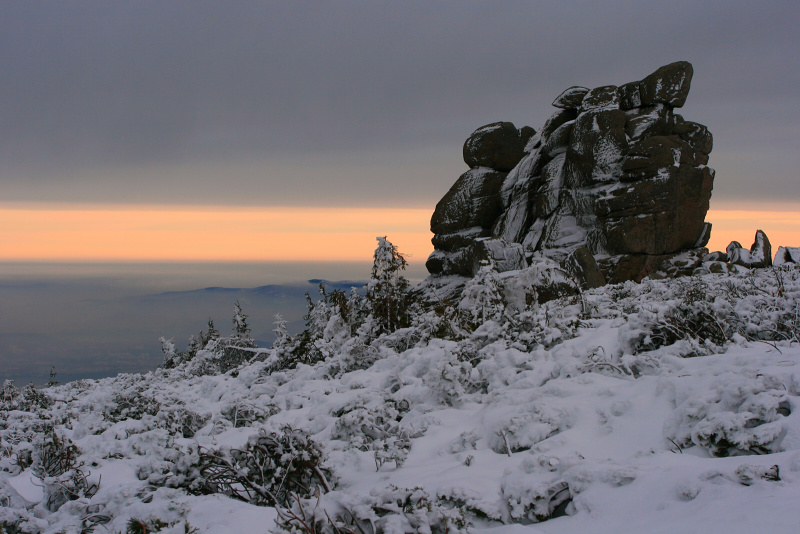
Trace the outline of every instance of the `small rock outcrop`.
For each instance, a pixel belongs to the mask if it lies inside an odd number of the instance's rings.
[[[759,268],[768,267],[773,264],[771,244],[765,232],[759,229],[756,233],[753,245],[747,250],[737,241],[733,241],[727,246],[724,260],[733,264],[749,268]]]
[[[800,263],[800,247],[788,247],[780,246],[777,251],[774,259],[773,264],[777,266],[787,264],[795,264]]]
[[[473,276],[482,259],[491,259],[500,270],[511,270],[539,255],[558,261],[587,288],[605,283],[640,279],[658,269],[661,263],[689,250],[705,247],[712,226],[705,222],[715,172],[707,165],[714,138],[705,126],[685,120],[673,110],[685,103],[691,85],[692,65],[682,61],[663,66],[641,80],[619,86],[569,87],[552,104],[558,109],[536,133],[531,127],[517,128],[509,122],[492,123],[475,131],[464,144],[464,161],[470,166],[437,205],[431,221],[434,249],[426,265],[431,274]]]

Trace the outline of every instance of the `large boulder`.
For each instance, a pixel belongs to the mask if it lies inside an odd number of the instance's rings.
[[[677,62],[660,68],[641,80],[617,86],[607,85],[591,89],[574,85],[559,95],[552,104],[558,109],[535,134],[532,129],[516,129],[512,123],[496,123],[477,129],[464,145],[464,158],[473,169],[461,177],[437,206],[431,225],[435,250],[430,263],[431,273],[470,275],[474,265],[487,256],[485,242],[504,250],[500,262],[506,266],[518,264],[519,258],[545,257],[560,263],[588,287],[607,281],[637,280],[657,272],[683,272],[681,253],[701,250],[709,240],[711,226],[705,222],[715,172],[707,166],[714,139],[705,126],[689,121],[672,111],[686,102],[693,71],[688,62]],[[756,246],[759,259],[767,252]],[[661,264],[681,267],[660,270]]]
[[[589,93],[589,88],[578,86],[573,86],[563,91],[551,104],[555,107],[568,110],[576,110],[580,108],[583,100],[587,93]]]
[[[475,227],[490,228],[502,211],[502,205],[499,192],[507,173],[478,168],[465,172],[438,203],[431,219],[431,231],[435,234],[448,234]]]
[[[676,107],[683,107],[689,92],[693,73],[693,67],[689,62],[680,61],[661,67],[646,77],[638,84],[642,107],[661,103]]]
[[[507,172],[513,169],[524,156],[524,149],[528,141],[535,132],[530,126],[517,129],[511,122],[496,122],[476,129],[465,142],[463,148],[463,155],[465,163],[472,168],[485,167],[503,172]]]
[[[577,280],[582,289],[592,289],[600,287],[606,284],[606,280],[595,259],[587,247],[580,247],[568,255],[564,263],[564,268],[568,272]]]

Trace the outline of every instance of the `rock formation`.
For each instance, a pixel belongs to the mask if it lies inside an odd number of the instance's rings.
[[[793,264],[800,263],[800,247],[786,247],[782,246],[779,247],[774,260],[774,265],[778,266],[786,264]]]
[[[770,241],[764,231],[759,229],[756,233],[753,245],[747,250],[737,241],[732,241],[728,246],[725,253],[717,252],[708,256],[707,259],[714,261],[722,261],[750,268],[759,268],[768,267],[773,264],[772,257],[772,249]]]
[[[715,173],[707,164],[714,140],[705,126],[685,120],[673,110],[686,102],[693,71],[689,62],[677,62],[660,68],[640,81],[596,88],[570,87],[552,102],[558,109],[536,133],[531,127],[518,128],[504,121],[478,128],[464,144],[464,160],[470,167],[439,202],[431,219],[434,249],[426,265],[432,275],[474,275],[482,259],[492,259],[500,271],[524,268],[536,254],[558,261],[587,287],[628,280],[637,280],[658,269],[662,262],[686,251],[706,246],[711,228],[705,221]]]

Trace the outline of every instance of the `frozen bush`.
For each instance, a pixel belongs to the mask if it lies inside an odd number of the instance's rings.
[[[90,497],[96,493],[99,485],[89,483],[87,476],[81,469],[82,465],[77,459],[78,453],[77,448],[72,441],[56,432],[39,436],[34,445],[34,458],[32,468],[35,475],[42,480],[45,489],[46,503],[48,510],[55,511],[68,501],[74,500],[82,497]]]
[[[501,498],[506,507],[507,518],[508,522],[529,523],[536,523],[560,516],[566,515],[566,509],[573,498],[567,481],[559,479],[533,477],[527,474],[519,473],[510,473],[503,477],[501,484]]]
[[[261,433],[250,438],[244,449],[220,450],[205,450],[200,453],[199,464],[205,490],[211,493],[222,493],[234,498],[260,505],[288,505],[292,494],[309,497],[319,490],[331,491],[330,473],[323,465],[324,456],[320,446],[304,432],[290,427],[285,427],[279,432]]]
[[[276,531],[309,534],[361,533],[365,534],[396,533],[466,534],[468,523],[464,510],[442,499],[431,497],[423,488],[403,489],[392,486],[359,502],[336,493],[309,499],[295,498],[290,508],[279,509]]]
[[[362,403],[358,400],[348,404],[332,414],[338,418],[331,431],[331,439],[346,441],[354,448],[373,454],[377,468],[390,461],[400,468],[406,458],[411,446],[411,442],[408,429],[401,424],[403,414],[407,412],[409,407],[407,401],[396,402],[390,399],[382,400],[378,403]]]

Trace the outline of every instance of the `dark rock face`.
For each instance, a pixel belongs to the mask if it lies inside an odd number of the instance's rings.
[[[658,271],[663,262],[689,250],[702,248],[708,241],[711,226],[705,222],[715,172],[707,166],[714,139],[705,126],[685,120],[673,111],[684,104],[691,84],[692,66],[686,62],[677,62],[660,68],[640,81],[591,89],[575,86],[564,91],[552,104],[560,109],[547,120],[538,134],[529,128],[516,129],[511,123],[495,123],[476,130],[464,145],[464,159],[471,167],[438,204],[431,223],[435,250],[428,263],[430,273],[473,275],[479,252],[475,240],[491,237],[494,258],[506,257],[498,252],[503,246],[515,250],[507,255],[517,259],[520,246],[528,261],[536,253],[560,262],[587,288],[600,283],[594,265],[604,281],[636,280]],[[502,270],[512,268],[516,261],[503,261]]]
[[[589,289],[601,287],[607,283],[594,257],[587,247],[580,247],[568,255],[565,261],[564,267],[580,284],[583,289]]]
[[[465,163],[472,168],[486,167],[503,172],[507,172],[514,168],[524,155],[524,149],[527,142],[534,132],[533,128],[527,127],[517,130],[511,122],[497,122],[482,127],[476,130],[466,141],[463,148],[463,155]]]
[[[573,109],[579,109],[584,98],[589,91],[589,88],[578,86],[572,86],[564,91],[553,101],[552,105],[555,107],[568,110]]]
[[[490,228],[492,224],[502,211],[502,203],[499,195],[500,189],[508,173],[479,168],[470,170],[463,174],[437,205],[431,220],[431,229],[436,234],[446,234],[476,227]]]

